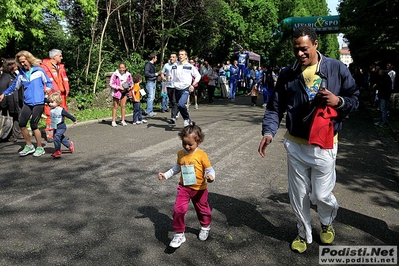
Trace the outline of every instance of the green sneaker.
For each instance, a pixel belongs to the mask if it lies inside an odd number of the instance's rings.
[[[298,235],[293,241],[291,245],[291,248],[293,251],[297,251],[298,253],[302,253],[306,251],[307,247],[306,240],[302,238]]]
[[[21,151],[19,153],[20,156],[25,156],[35,152],[35,149],[33,145],[25,145],[24,149]]]
[[[322,243],[327,244],[328,244],[332,243],[335,237],[335,232],[332,226],[333,225],[321,225],[320,238]]]
[[[38,157],[43,155],[44,153],[45,155],[45,151],[43,147],[37,147],[34,153],[33,152],[33,156]]]

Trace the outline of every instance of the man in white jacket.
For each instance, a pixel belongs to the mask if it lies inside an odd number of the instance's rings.
[[[194,86],[201,80],[201,76],[197,69],[193,65],[188,62],[188,58],[186,50],[180,50],[178,54],[179,62],[178,62],[176,71],[173,72],[172,77],[175,88],[177,106],[180,113],[184,120],[184,126],[188,126],[191,122],[189,114],[186,105],[190,93],[194,91]]]

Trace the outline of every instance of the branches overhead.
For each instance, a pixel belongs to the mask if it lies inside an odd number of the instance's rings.
[[[377,1],[359,0],[346,0],[341,2],[338,10],[341,15],[341,25],[344,36],[349,42],[349,47],[353,58],[356,63],[360,65],[367,65],[379,61],[399,61],[399,38],[398,34],[399,28],[399,20],[398,18],[399,0],[381,0]]]

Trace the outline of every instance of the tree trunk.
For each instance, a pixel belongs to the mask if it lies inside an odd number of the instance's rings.
[[[124,31],[124,29],[120,14],[120,13],[119,9],[117,13],[118,15],[118,23],[120,26],[120,31],[122,38],[125,48],[126,54],[126,58],[130,57],[129,56],[129,49],[126,39]]]
[[[108,22],[112,13],[116,11],[121,8],[124,4],[128,3],[129,2],[125,2],[121,4],[114,9],[112,11],[112,0],[110,0],[110,1],[106,3],[106,10],[107,14],[104,25],[102,31],[100,39],[99,49],[98,56],[98,65],[96,73],[95,80],[93,88],[93,94],[97,93],[96,92],[96,87],[98,82],[99,74],[101,69],[102,61],[103,63],[102,54],[102,49],[105,32]]]
[[[98,15],[94,21],[93,21],[91,29],[91,42],[89,50],[88,59],[85,70],[85,83],[87,83],[88,75],[90,67],[91,57],[93,48],[96,35],[96,28],[98,21]],[[98,9],[99,6],[99,0],[97,0],[96,5]]]

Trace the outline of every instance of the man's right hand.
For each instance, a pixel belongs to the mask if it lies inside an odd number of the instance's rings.
[[[268,145],[272,142],[272,138],[273,139],[271,135],[267,135],[263,137],[260,143],[258,150],[259,154],[263,157],[265,157],[265,150]]]

